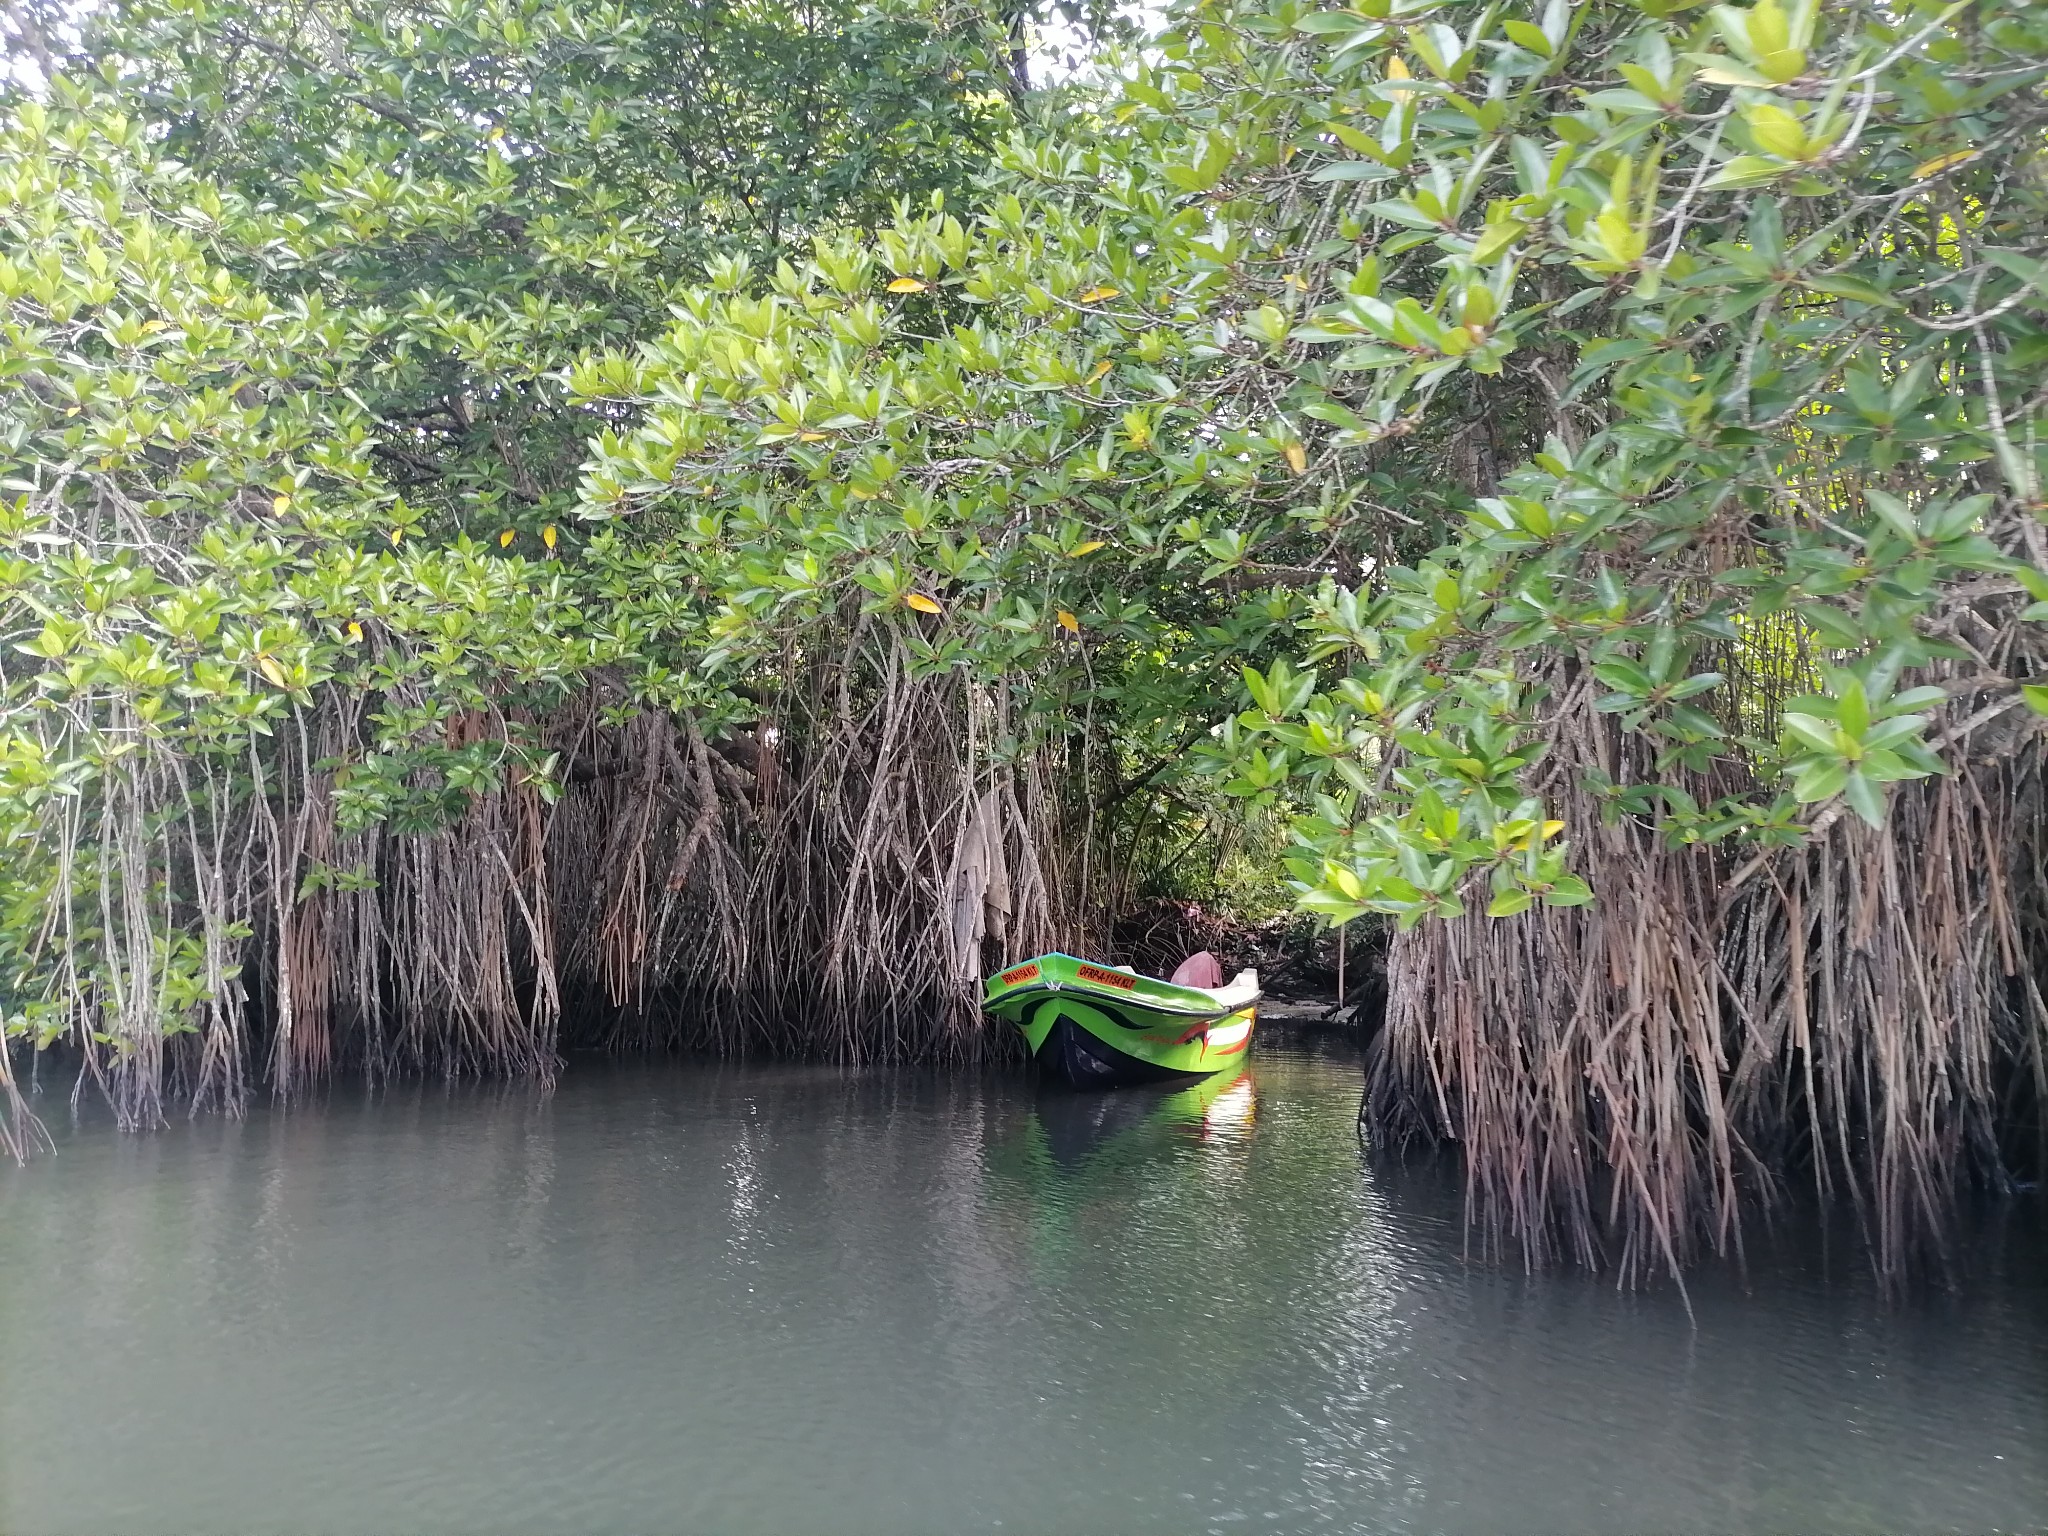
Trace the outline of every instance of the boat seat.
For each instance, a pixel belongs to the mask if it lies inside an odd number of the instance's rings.
[[[1225,985],[1219,960],[1207,950],[1190,956],[1180,964],[1169,979],[1170,983],[1207,993],[1220,1009],[1232,1011],[1255,1003],[1261,997],[1257,971],[1249,969],[1241,971]]]

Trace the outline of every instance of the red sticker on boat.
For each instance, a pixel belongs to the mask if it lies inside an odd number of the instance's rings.
[[[1131,991],[1135,989],[1137,977],[1105,970],[1085,964],[1078,967],[1077,974],[1079,979],[1113,987],[1125,991]]]
[[[999,979],[1003,985],[1016,985],[1040,976],[1040,968],[1035,962],[1003,973]]]

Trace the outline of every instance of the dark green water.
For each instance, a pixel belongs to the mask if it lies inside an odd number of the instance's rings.
[[[196,1531],[1166,1532],[2038,1529],[2048,1520],[2048,1261],[2018,1215],[1986,1240],[1959,1292],[1887,1311],[1848,1251],[1783,1255],[1694,1283],[1695,1329],[1673,1292],[1627,1296],[1579,1275],[1526,1278],[1464,1263],[1455,1188],[1364,1164],[1354,1139],[1355,1063],[1269,1046],[1246,1084],[1212,1100],[1046,1100],[1006,1076],[774,1067],[574,1067],[558,1093],[422,1089],[121,1139],[46,1102],[60,1155],[0,1176],[0,1526],[9,1533]]]

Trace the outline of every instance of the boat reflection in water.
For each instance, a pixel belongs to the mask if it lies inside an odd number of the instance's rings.
[[[1069,1276],[1125,1250],[1135,1229],[1161,1221],[1200,1242],[1218,1240],[1231,1228],[1234,1192],[1247,1176],[1258,1101],[1255,1075],[1250,1067],[1218,1074],[1187,1088],[1131,1087],[1100,1094],[1051,1089],[1039,1093],[1022,1122],[990,1144],[985,1167],[991,1210],[1023,1240],[1041,1279]]]
[[[1023,1135],[1022,1158],[1004,1159],[1016,1166],[1040,1165],[1069,1174],[1147,1162],[1190,1140],[1222,1144],[1241,1143],[1249,1137],[1256,1118],[1255,1076],[1250,1068],[1220,1073],[1186,1088],[1125,1088],[1112,1093],[1082,1094],[1054,1089],[1039,1093]]]

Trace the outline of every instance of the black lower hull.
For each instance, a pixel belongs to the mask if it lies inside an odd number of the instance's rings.
[[[1065,1017],[1056,1020],[1034,1056],[1042,1072],[1080,1090],[1162,1082],[1187,1083],[1201,1082],[1213,1073],[1179,1071],[1140,1060],[1107,1044]]]

